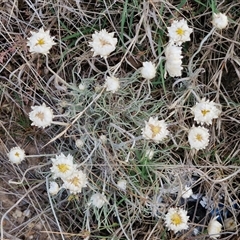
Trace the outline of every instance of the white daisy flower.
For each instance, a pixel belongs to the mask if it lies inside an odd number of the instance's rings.
[[[193,127],[189,130],[188,139],[189,143],[191,147],[191,149],[197,149],[195,150],[205,149],[207,146],[209,142],[209,137],[210,135],[208,129],[198,126],[200,127]]]
[[[93,33],[92,36],[92,42],[89,42],[89,45],[92,47],[91,51],[94,51],[93,57],[94,56],[100,55],[102,57],[107,58],[111,52],[112,52],[115,50],[117,42],[117,38],[114,38],[114,32],[110,33],[107,32],[106,29],[104,29],[99,32],[95,31],[94,35]]]
[[[59,155],[55,157],[57,158],[52,158],[52,166],[50,169],[53,175],[53,179],[55,179],[59,177],[63,179],[67,178],[72,175],[72,174],[76,169],[76,164],[73,163],[73,156],[69,154],[66,156],[62,153]]]
[[[182,192],[181,197],[185,199],[189,198],[193,193],[192,188],[187,186],[186,184],[185,186],[182,190]]]
[[[141,69],[141,73],[142,77],[148,80],[153,79],[156,75],[156,68],[155,64],[154,64],[151,62],[143,62],[143,67]]]
[[[32,122],[31,126],[36,126],[40,128],[44,128],[51,125],[54,116],[53,115],[53,110],[49,107],[46,106],[44,102],[41,106],[31,106],[32,110],[29,114],[29,118]]]
[[[123,179],[122,179],[117,182],[117,186],[120,190],[125,191],[126,191],[127,183],[127,181]]]
[[[213,26],[219,29],[223,29],[227,27],[228,23],[228,19],[226,15],[221,13],[213,13],[213,18],[212,22]]]
[[[170,230],[174,231],[174,233],[177,233],[179,231],[188,229],[188,224],[187,224],[189,217],[188,215],[187,217],[187,211],[184,210],[180,208],[170,208],[168,212],[165,217],[165,221],[166,227]]]
[[[183,58],[181,54],[181,47],[176,46],[170,43],[166,48],[165,51],[166,60],[165,64],[165,68],[168,73],[171,77],[178,77],[182,75],[182,71],[183,67],[182,66],[182,61],[181,59]]]
[[[120,87],[120,85],[119,78],[113,77],[113,76],[111,77],[107,76],[105,83],[106,91],[112,91],[110,92],[115,93]]]
[[[13,147],[12,149],[11,147],[9,154],[8,152],[8,157],[11,162],[15,164],[18,164],[22,162],[25,158],[25,151],[19,147]]]
[[[51,37],[50,34],[50,30],[44,31],[42,27],[38,32],[35,32],[31,31],[29,32],[33,35],[29,38],[28,39],[27,46],[31,47],[30,48],[29,51],[33,53],[37,53],[48,54],[50,49],[52,48],[52,46],[56,44],[53,40],[54,37]]]
[[[212,120],[215,119],[217,119],[221,113],[220,106],[221,105],[218,105],[212,101],[206,100],[204,97],[199,103],[195,103],[197,104],[192,108],[191,109],[194,115],[194,119],[199,125],[199,123],[202,124],[206,123],[207,125],[212,124]]]
[[[50,185],[48,190],[50,195],[52,195],[52,196],[57,194],[59,190],[59,186],[58,185],[55,181],[52,181],[49,183]]]
[[[87,179],[86,175],[83,171],[79,170],[75,170],[75,171],[71,173],[71,175],[63,179],[64,182],[62,187],[69,190],[71,194],[74,194],[81,193],[82,189],[82,188],[86,187],[88,182]]]
[[[189,28],[185,19],[183,19],[179,21],[178,20],[174,20],[171,25],[171,26],[167,28],[168,30],[168,35],[170,38],[170,42],[176,43],[177,45],[181,45],[183,42],[190,41],[190,35],[193,31],[193,29]]]
[[[145,121],[145,126],[142,130],[142,134],[145,139],[152,140],[157,143],[162,141],[168,136],[169,132],[167,129],[167,125],[165,121],[163,120],[159,121],[157,117],[154,118],[152,117],[151,116],[148,122]]]
[[[92,195],[90,199],[90,203],[94,206],[100,209],[105,203],[109,203],[108,202],[105,195],[100,193],[96,193]]]
[[[216,239],[221,236],[220,235],[219,233],[220,233],[222,228],[222,224],[220,223],[216,220],[219,217],[217,216],[212,219],[210,221],[207,228],[208,232],[208,233],[210,236],[210,238],[215,239]]]

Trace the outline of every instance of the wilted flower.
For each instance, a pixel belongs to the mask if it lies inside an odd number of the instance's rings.
[[[147,149],[145,153],[145,157],[149,159],[150,160],[153,158],[154,154],[154,150],[150,149]]]
[[[200,150],[201,149],[205,149],[207,146],[209,142],[209,133],[208,129],[198,126],[200,127],[193,127],[189,130],[188,139],[190,145],[192,149]]]
[[[185,19],[183,19],[179,21],[178,20],[174,20],[172,23],[170,27],[168,27],[168,35],[170,38],[170,42],[176,43],[177,45],[181,45],[183,42],[190,41],[190,35],[193,31],[192,29],[188,27],[187,22]]]
[[[166,48],[165,51],[166,61],[165,66],[166,70],[171,77],[177,77],[182,75],[182,71],[183,67],[180,65],[182,65],[182,61],[181,59],[183,58],[181,54],[181,47],[176,46],[170,43]]]
[[[110,91],[114,93],[120,88],[119,78],[117,78],[112,76],[112,77],[107,76],[105,83],[106,91]]]
[[[219,233],[221,232],[222,225],[223,224],[219,223],[216,219],[219,217],[217,216],[212,219],[210,221],[207,228],[208,232],[210,236],[210,238],[215,239],[216,239],[221,236],[220,235]]]
[[[64,183],[62,187],[69,190],[70,192],[70,193],[74,194],[81,193],[82,189],[82,188],[86,187],[88,182],[87,179],[86,174],[82,172],[84,171],[78,170],[76,170],[72,172],[71,175],[63,179]]]
[[[15,147],[11,148],[9,153],[8,154],[9,159],[12,163],[17,164],[21,163],[24,160],[25,156],[25,151],[19,147]]]
[[[213,13],[213,18],[212,22],[213,26],[219,29],[223,29],[227,27],[228,23],[228,19],[226,15],[221,13]]]
[[[52,48],[52,46],[56,44],[53,40],[54,37],[50,37],[50,30],[44,31],[43,28],[40,28],[38,32],[35,32],[31,31],[29,32],[33,35],[29,38],[28,37],[27,47],[28,45],[30,47],[29,51],[33,53],[37,53],[48,54],[50,49]]]
[[[123,179],[122,179],[117,182],[117,186],[120,190],[125,191],[127,186],[127,181]]]
[[[187,211],[183,210],[185,209],[177,208],[170,208],[168,212],[165,217],[165,221],[166,227],[170,230],[174,231],[174,233],[178,232],[179,231],[188,229],[188,224],[187,224],[189,217],[188,215],[187,217]]]
[[[32,110],[29,114],[29,118],[32,122],[31,126],[35,126],[44,128],[51,125],[53,117],[53,110],[45,105],[45,103],[44,103],[40,106],[31,106]]]
[[[142,129],[142,134],[145,139],[152,140],[157,143],[164,140],[167,136],[168,136],[169,132],[167,129],[167,125],[165,121],[163,120],[159,121],[157,117],[154,118],[152,117],[151,116],[148,122],[145,121],[145,128]]]
[[[229,231],[233,231],[236,230],[237,226],[237,224],[234,218],[232,217],[230,218],[228,218],[224,220],[224,226],[225,230]]]
[[[94,51],[93,57],[94,56],[100,55],[102,57],[107,58],[109,54],[115,50],[117,42],[117,38],[114,38],[114,32],[110,33],[109,33],[104,29],[99,32],[95,31],[94,35],[93,33],[92,36],[92,42],[89,42],[89,45],[93,48],[90,50]]]
[[[141,73],[142,77],[148,80],[149,80],[155,77],[156,75],[156,68],[155,64],[154,64],[151,62],[143,62],[143,67],[141,69]]]
[[[75,171],[76,167],[76,166],[73,162],[73,156],[69,154],[66,156],[62,153],[59,155],[55,157],[57,158],[52,158],[52,164],[53,164],[51,168],[50,169],[53,174],[53,178],[55,179],[59,177],[63,179],[64,179],[72,175],[73,171]]]
[[[57,194],[59,190],[59,186],[58,185],[55,181],[52,181],[48,184],[50,184],[49,189],[50,190],[48,190],[50,195],[56,195]]]
[[[187,185],[183,188],[182,192],[181,197],[185,199],[189,198],[193,193],[192,188],[187,186]]]
[[[105,195],[100,193],[96,193],[92,195],[90,199],[90,203],[94,206],[98,208],[101,208],[105,203],[109,203],[108,202]]]
[[[212,101],[207,100],[204,98],[192,108],[191,109],[194,115],[194,120],[198,123],[202,124],[206,123],[207,125],[212,124],[212,120],[215,119],[217,119],[221,113],[221,111],[217,105],[217,104]]]

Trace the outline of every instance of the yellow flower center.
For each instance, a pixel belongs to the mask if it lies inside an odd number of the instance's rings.
[[[210,110],[202,109],[204,110],[201,110],[202,115],[205,116],[206,114],[210,112]]]
[[[150,127],[152,132],[152,136],[155,137],[156,135],[160,133],[161,129],[161,127],[150,124]]]
[[[78,186],[79,186],[79,178],[77,177],[75,177],[70,180],[70,181],[73,185]]]
[[[43,38],[39,38],[41,39],[38,39],[37,44],[36,42],[35,46],[40,45],[41,46],[45,44],[45,40]]]
[[[177,34],[181,36],[183,36],[185,32],[182,28],[178,28],[176,31]]]
[[[103,48],[105,45],[111,45],[109,42],[104,39],[100,39],[100,42]]]
[[[198,134],[197,133],[196,138],[198,141],[202,141],[203,139],[203,138],[201,134]]]
[[[17,151],[15,154],[16,157],[20,157],[20,155]]]
[[[171,223],[175,225],[178,225],[182,223],[182,219],[180,215],[178,213],[174,213],[171,217]]]
[[[42,122],[44,119],[44,113],[43,112],[39,112],[34,116],[40,119]]]
[[[66,164],[58,164],[57,166],[60,172],[64,173],[70,169],[70,167]]]

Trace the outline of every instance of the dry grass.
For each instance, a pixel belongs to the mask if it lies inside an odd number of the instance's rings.
[[[239,239],[240,213],[239,165],[240,135],[240,81],[240,40],[240,3],[236,1],[180,1],[128,1],[79,1],[71,0],[43,1],[1,1],[0,6],[1,31],[0,36],[0,139],[1,173],[0,177],[1,217],[1,239],[52,239],[100,239],[142,239],[146,240],[163,239],[209,239],[206,229],[212,216],[219,215],[219,220],[222,224],[226,218],[233,218],[236,226],[231,232],[224,225],[220,239]],[[61,152],[73,155],[75,160],[88,175],[89,186],[79,195],[72,196],[65,190],[61,190],[56,197],[49,196],[46,189],[50,180],[50,159]],[[207,149],[196,152],[190,149],[187,139],[187,131],[194,123],[190,109],[198,99],[204,97],[222,105],[222,115],[209,127],[211,136]],[[167,27],[171,24],[171,20],[185,18],[193,29],[192,40],[183,45],[183,79],[164,77],[164,68],[163,51],[168,42]],[[88,44],[95,30],[105,29],[109,32],[114,32],[118,40],[117,49],[107,59],[108,67],[103,58],[93,57]],[[141,136],[141,130],[152,115],[167,120],[171,134],[164,143],[158,144],[144,140]],[[47,56],[29,53],[26,43],[31,31],[35,31],[42,26],[50,31],[56,43]],[[67,126],[52,125],[44,129],[32,127],[28,115],[33,105],[39,105],[43,103],[52,108],[57,121],[71,124]],[[169,208],[178,206],[186,209],[190,217],[189,230],[175,234],[164,227],[164,217]],[[230,22],[228,28],[211,34],[201,46],[201,40],[212,30],[211,17],[215,9],[228,15]],[[140,68],[143,61],[152,61],[158,65],[158,73],[156,78],[150,82],[140,78]],[[8,160],[7,153],[13,146],[19,146],[25,150],[28,158],[19,165],[14,165]],[[120,78],[121,88],[114,94],[103,90],[105,76],[113,72]],[[98,209],[88,205],[90,197],[95,192],[104,192],[109,203]],[[180,190],[187,184],[192,186],[194,194],[200,194],[198,200],[181,198]],[[118,179],[127,179],[127,191],[122,191],[117,188]],[[205,196],[212,202],[204,209],[200,203],[201,196]],[[148,149],[154,149],[154,157],[150,160],[145,154]],[[74,143],[79,138],[85,143],[79,150]],[[193,236],[193,228],[199,229],[199,235]],[[86,86],[85,91],[78,88],[80,82]],[[101,140],[102,134],[108,138],[106,142]],[[192,57],[199,48],[199,53]],[[10,179],[16,183],[9,183]]]

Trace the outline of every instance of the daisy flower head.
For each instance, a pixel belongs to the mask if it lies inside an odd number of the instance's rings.
[[[198,127],[193,126],[189,131],[188,136],[188,140],[191,147],[191,149],[197,149],[195,150],[205,149],[207,146],[209,142],[209,139],[210,135],[208,129],[205,128],[200,126]]]
[[[174,45],[171,43],[166,47],[165,52],[166,60],[165,64],[165,68],[168,73],[171,77],[178,77],[182,75],[182,69],[183,69],[182,65],[182,61],[183,55],[182,57],[181,47]]]
[[[180,46],[183,42],[190,41],[190,35],[193,31],[193,29],[188,27],[187,21],[184,19],[183,19],[179,21],[178,20],[174,20],[171,25],[171,26],[167,28],[168,30],[168,36],[170,37],[170,41],[168,42],[172,42],[175,43]]]
[[[117,40],[118,39],[113,37],[115,32],[109,33],[104,29],[98,32],[96,30],[94,34],[92,34],[92,42],[89,42],[89,46],[93,48],[90,50],[94,52],[93,56],[95,56],[99,55],[102,57],[107,58],[111,52],[113,52],[116,48]]]
[[[25,151],[19,147],[13,147],[12,149],[11,147],[9,154],[8,152],[8,157],[11,162],[15,164],[18,164],[22,162],[25,158]]]
[[[213,26],[220,30],[226,28],[228,24],[228,19],[226,15],[222,13],[213,13],[213,17],[212,22]]]
[[[52,196],[57,194],[59,190],[59,186],[58,185],[55,181],[52,181],[49,183],[50,185],[48,190],[50,195],[52,195]]]
[[[51,125],[54,116],[53,115],[53,110],[49,107],[46,106],[44,102],[41,106],[31,106],[32,110],[29,114],[29,118],[32,122],[31,126],[36,126],[40,128],[44,128]]]
[[[161,142],[162,141],[168,136],[169,132],[167,129],[167,125],[165,121],[163,120],[159,121],[157,117],[154,118],[152,117],[151,116],[148,122],[145,121],[145,126],[142,130],[142,134],[144,138],[148,140],[152,140],[157,143]]]
[[[113,76],[111,77],[107,76],[106,79],[105,83],[106,91],[112,91],[110,92],[115,93],[120,87],[120,85],[119,78],[113,77]]]
[[[38,53],[45,54],[45,55],[49,53],[49,51],[52,47],[52,46],[56,44],[53,40],[54,37],[52,37],[50,36],[50,32],[49,30],[45,31],[44,30],[43,28],[40,28],[38,32],[35,32],[31,31],[29,32],[33,35],[30,37],[26,39],[28,39],[27,46],[29,46],[29,51],[33,53]]]
[[[72,172],[71,175],[63,179],[64,182],[62,187],[69,190],[71,194],[74,194],[81,193],[82,189],[82,188],[86,187],[88,182],[87,179],[86,175],[83,171],[79,170],[76,170]]]
[[[151,62],[143,62],[143,67],[141,69],[141,73],[142,77],[148,80],[153,79],[156,75],[156,68],[155,64],[154,64]]]
[[[218,105],[212,101],[206,100],[204,97],[199,103],[195,103],[197,104],[192,108],[191,109],[194,115],[194,119],[199,125],[199,123],[202,124],[206,123],[207,125],[212,124],[212,120],[215,119],[217,119],[221,113],[221,110],[220,110]]]
[[[218,239],[216,238],[220,237],[220,236],[219,232],[220,233],[222,228],[222,224],[217,221],[218,216],[217,216],[212,219],[210,221],[207,228],[208,232],[208,233],[210,236],[210,238],[214,239]]]
[[[53,179],[55,179],[59,177],[63,179],[64,179],[72,175],[76,168],[76,166],[73,162],[73,156],[69,154],[66,157],[62,152],[61,154],[56,156],[56,158],[52,158],[51,160],[52,162],[52,166],[50,169],[53,175]]]
[[[92,195],[90,199],[90,203],[94,206],[100,209],[105,203],[109,203],[108,202],[105,195],[100,193],[96,193]]]
[[[189,217],[188,215],[187,217],[187,211],[183,209],[179,208],[170,208],[168,211],[168,212],[165,217],[165,224],[168,229],[174,231],[174,233],[177,233],[179,231],[188,229],[188,224],[187,224]]]

